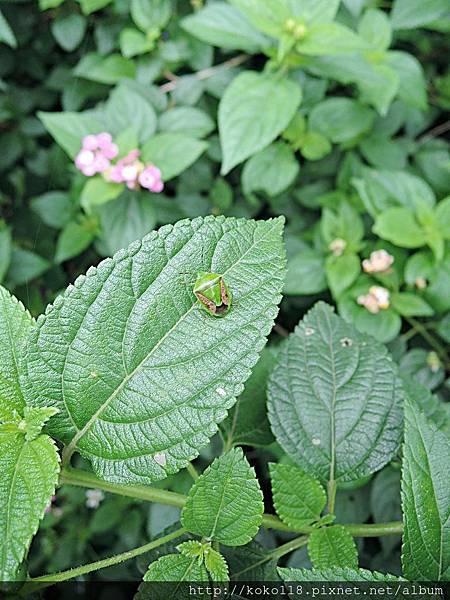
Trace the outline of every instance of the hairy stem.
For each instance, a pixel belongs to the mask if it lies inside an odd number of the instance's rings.
[[[189,462],[186,467],[187,470],[193,479],[194,481],[198,479],[199,475],[194,465],[190,462]]]
[[[30,579],[21,590],[21,594],[27,594],[34,590],[43,588],[56,583],[62,582],[111,566],[115,565],[136,557],[183,535],[186,531],[183,527],[169,534],[137,548],[125,552],[114,556],[65,571],[54,574],[50,574]]]
[[[60,478],[60,483],[79,486],[94,489],[100,489],[104,491],[133,498],[182,508],[187,500],[187,496],[173,492],[148,486],[132,485],[123,485],[111,483],[99,479],[89,472],[71,468],[63,468]],[[344,525],[354,537],[375,537],[402,533],[402,521],[388,523],[374,524],[349,524]],[[262,520],[262,526],[266,528],[289,532],[307,534],[314,530],[310,526],[302,528],[301,530],[290,527],[284,523],[274,515],[264,514]]]
[[[308,536],[303,535],[293,539],[273,550],[268,553],[265,557],[258,561],[248,566],[240,571],[232,573],[232,577],[236,577],[241,576],[245,573],[271,560],[277,560],[283,556],[307,544]]]

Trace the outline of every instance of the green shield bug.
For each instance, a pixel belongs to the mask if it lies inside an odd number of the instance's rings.
[[[216,317],[223,317],[230,311],[232,299],[230,290],[224,280],[222,275],[215,273],[199,272],[193,288],[193,293],[207,312]]]

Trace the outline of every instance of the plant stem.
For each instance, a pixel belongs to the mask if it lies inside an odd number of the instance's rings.
[[[198,479],[199,475],[199,474],[194,466],[191,462],[189,462],[186,467],[187,470],[195,482]]]
[[[277,560],[283,556],[305,545],[308,540],[308,536],[303,535],[293,539],[275,549],[270,552],[262,559],[254,563],[238,572],[232,573],[232,577],[237,577],[271,560]]]
[[[26,594],[38,589],[61,582],[69,580],[79,576],[87,574],[100,569],[115,565],[136,557],[164,544],[183,535],[186,531],[183,527],[169,534],[139,547],[114,556],[81,566],[54,574],[50,574],[30,579],[24,586],[21,591]]]
[[[411,317],[404,317],[407,322],[426,340],[439,356],[443,362],[444,368],[450,368],[450,359],[448,355],[444,346],[429,333],[422,323]]]
[[[169,491],[148,486],[134,485],[120,485],[101,480],[89,472],[71,468],[64,468],[60,476],[60,484],[74,485],[94,489],[98,489],[116,494],[146,501],[154,502],[183,508],[188,496]],[[354,537],[375,537],[383,535],[400,534],[402,530],[402,521],[388,523],[374,524],[349,524],[344,525]],[[262,518],[262,524],[264,528],[288,532],[307,534],[312,531],[313,527],[305,527],[300,530],[288,526],[274,515],[264,514]]]
[[[250,56],[246,54],[240,54],[222,63],[199,71],[195,75],[191,76],[201,81],[209,78],[221,71],[228,70],[237,66],[238,66],[248,60]],[[164,93],[168,93],[175,90],[180,81],[179,77],[176,79],[168,82],[160,86],[160,91]]]
[[[60,478],[60,483],[89,488],[98,489],[124,496],[167,505],[176,506],[182,508],[186,500],[186,496],[173,492],[148,486],[132,485],[124,485],[116,484],[101,480],[89,472],[71,468],[64,468],[61,473]]]

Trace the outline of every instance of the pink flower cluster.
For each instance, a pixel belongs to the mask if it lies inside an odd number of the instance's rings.
[[[92,176],[98,173],[102,173],[109,169],[111,164],[110,161],[117,157],[119,151],[117,145],[112,140],[112,136],[108,133],[104,132],[96,135],[88,135],[83,138],[82,148],[75,159],[75,165],[85,176]]]
[[[140,186],[149,190],[155,193],[159,193],[165,188],[161,176],[161,170],[152,164],[146,165],[139,160],[140,151],[136,149],[129,152],[128,155],[118,161],[105,175],[107,180],[117,183],[125,183],[129,189],[136,189]]]
[[[140,152],[137,148],[129,152],[125,157],[120,159],[114,164],[110,162],[117,157],[119,152],[118,146],[112,140],[112,136],[108,133],[104,132],[96,135],[88,135],[83,138],[82,147],[75,160],[76,167],[86,176],[92,176],[101,172],[106,180],[115,183],[125,183],[129,189],[145,188],[155,193],[161,192],[165,188],[161,176],[161,171],[153,164],[145,164],[139,160]]]

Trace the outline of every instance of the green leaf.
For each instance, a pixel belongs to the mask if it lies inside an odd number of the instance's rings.
[[[400,488],[401,476],[400,470],[387,466],[375,476],[371,487],[370,504],[374,522],[379,523],[402,520]],[[388,536],[380,536],[379,541],[383,549],[386,554],[390,553],[399,543],[400,535],[390,535]]]
[[[370,45],[372,50],[383,51],[388,49],[392,40],[392,26],[386,13],[377,9],[368,9],[364,14],[358,25],[358,34]]]
[[[389,51],[386,57],[386,63],[398,76],[399,80],[398,97],[406,104],[417,108],[421,110],[426,110],[428,106],[427,97],[427,84],[423,69],[420,62],[413,56],[408,53],[400,51]]]
[[[29,281],[38,277],[50,268],[51,264],[49,261],[33,252],[16,247],[13,247],[11,255],[11,259],[7,276],[8,285],[20,285],[28,283]]]
[[[292,184],[299,172],[299,164],[295,157],[295,154],[287,144],[283,142],[275,142],[250,158],[245,165],[242,174],[242,182],[244,193],[249,194],[255,191],[264,191],[269,197],[277,196]]]
[[[310,114],[309,122],[311,129],[320,133],[336,144],[349,141],[367,131],[371,129],[375,116],[373,111],[356,101],[349,98],[343,98],[333,97],[315,105]]]
[[[246,71],[237,76],[227,88],[221,100],[219,107],[219,129],[223,155],[222,174],[226,174],[235,166],[267,146],[287,127],[299,105],[301,100],[301,90],[298,84],[285,78],[250,71]]]
[[[428,25],[437,20],[448,15],[449,11],[449,7],[448,0],[395,0],[391,15],[392,24],[395,29],[412,29]]]
[[[157,29],[159,30],[165,27],[169,20],[172,12],[172,8],[170,0],[131,0],[131,15],[136,25],[145,32],[149,32]]]
[[[276,38],[282,35],[286,21],[292,16],[292,12],[288,0],[228,0],[232,5],[241,11],[248,18],[252,25],[264,33],[268,35]]]
[[[81,15],[72,13],[60,18],[56,19],[52,22],[51,29],[53,35],[57,42],[65,51],[70,52],[74,51],[80,44],[84,36],[87,24],[86,19]]]
[[[445,238],[446,239],[450,239],[450,196],[439,202],[435,209],[435,217],[436,223],[440,231]]]
[[[111,481],[151,483],[185,467],[217,430],[217,426],[242,390],[272,327],[284,278],[283,219],[259,221],[206,217],[166,226],[101,263],[76,281],[40,319],[28,346],[27,365],[27,401],[33,406],[54,406],[61,410],[48,425],[50,433],[90,459],[97,474]],[[233,296],[231,311],[222,319],[214,318],[201,308],[182,274],[209,271],[222,273]],[[54,342],[56,334],[58,340],[57,353]]]
[[[40,434],[47,421],[58,412],[56,408],[48,408],[44,407],[40,408],[25,406],[23,411],[24,419],[19,423],[18,428],[25,433],[25,441],[34,441]]]
[[[312,161],[316,160],[320,160],[330,153],[332,151],[332,147],[327,138],[323,135],[313,131],[308,131],[302,138],[300,146],[302,155],[308,160]]]
[[[418,207],[425,205],[432,208],[436,201],[434,193],[430,186],[423,180],[418,177],[404,171],[363,169],[362,177],[351,181],[356,188],[367,211],[374,217],[390,208],[402,206],[416,211]]]
[[[191,165],[201,156],[208,146],[207,142],[201,141],[187,136],[180,133],[162,133],[154,136],[142,147],[142,159],[146,162],[151,162],[157,166],[162,172],[162,178],[166,181],[175,177],[185,170]]]
[[[244,390],[221,426],[227,438],[227,444],[239,445],[264,446],[271,444],[274,440],[267,417],[266,396],[267,379],[273,367],[274,353],[272,349],[265,347],[259,360],[253,369],[252,373],[245,385]]]
[[[439,430],[446,432],[450,432],[450,412],[448,409],[449,405],[440,399],[438,395],[431,393],[429,389],[420,383],[416,373],[412,372],[407,372],[403,378],[403,384],[406,393],[410,400],[425,416],[425,417],[433,422]]]
[[[24,405],[24,401],[19,378],[21,371],[21,363],[27,338],[34,324],[34,320],[19,301],[0,285],[0,421],[12,418],[14,411],[21,413]]]
[[[209,580],[207,571],[203,563],[199,564],[197,557],[188,557],[181,554],[170,554],[161,557],[150,565],[148,570],[144,576],[144,581],[149,582],[172,582],[181,581],[200,582]]]
[[[61,191],[51,191],[34,198],[31,201],[31,208],[41,219],[48,226],[58,229],[62,228],[70,221],[73,216],[73,210],[74,206],[67,192]]]
[[[110,4],[113,0],[77,0],[80,4],[83,14],[88,15],[101,9],[105,7]],[[60,2],[57,3],[60,4]]]
[[[179,106],[171,109],[162,114],[159,120],[159,129],[164,132],[181,133],[189,137],[200,138],[207,136],[215,129],[215,124],[212,118],[204,111],[194,107],[187,107]]]
[[[416,220],[414,212],[410,209],[403,207],[395,207],[387,210],[378,216],[373,227],[373,232],[382,238],[404,248],[417,248],[426,244],[427,240],[426,233]]]
[[[11,256],[11,233],[9,228],[5,225],[4,221],[0,219],[0,283],[2,282],[8,270],[10,262]]]
[[[184,18],[181,22],[181,26],[192,35],[209,44],[231,50],[237,49],[252,53],[258,53],[263,47],[267,46],[269,41],[256,29],[252,26],[243,13],[228,4],[221,2],[212,2],[197,12]]]
[[[78,255],[86,249],[91,243],[94,237],[93,233],[83,224],[71,220],[64,228],[58,237],[55,254],[55,263],[61,263],[73,257]]]
[[[17,41],[14,33],[9,24],[0,10],[0,42],[3,42],[9,46],[13,48],[17,48]]]
[[[31,441],[27,441],[21,433],[0,433],[0,470],[2,474],[0,481],[0,579],[4,581],[13,580],[17,570],[24,557],[32,538],[36,532],[45,509],[54,493],[59,471],[59,458],[55,444],[48,436],[42,435]]]
[[[391,298],[391,305],[399,314],[406,317],[417,316],[432,316],[434,312],[431,306],[426,301],[416,294],[403,292],[393,294]]]
[[[236,448],[216,459],[196,481],[190,491],[181,518],[182,525],[190,532],[224,544],[228,546],[239,546],[248,543],[256,534],[261,524],[263,509],[263,498],[254,469],[249,464],[240,448]]]
[[[314,56],[318,56],[342,54],[348,54],[364,50],[368,47],[365,41],[349,28],[338,23],[315,24],[308,30],[303,40],[297,43],[296,50],[301,54]]]
[[[105,125],[101,114],[91,111],[87,111],[83,113],[68,112],[54,113],[39,112],[38,116],[46,128],[56,141],[67,153],[73,159],[81,148],[82,138],[89,134],[94,134],[103,132]]]
[[[129,58],[143,54],[152,50],[155,42],[150,39],[142,32],[136,29],[130,28],[124,28],[120,34],[120,46],[121,52],[124,57]]]
[[[384,466],[395,454],[399,445],[401,433],[403,392],[396,368],[384,347],[335,315],[331,307],[319,301],[307,314],[290,336],[278,356],[278,360],[269,380],[268,393],[269,419],[277,441],[294,462],[312,476],[321,480],[352,481],[368,475]]]
[[[157,124],[157,117],[154,108],[146,98],[125,84],[122,84],[113,90],[105,107],[105,114],[107,129],[111,134],[116,135],[120,133],[128,128],[133,127],[138,133],[138,141],[143,143],[155,133]]]
[[[274,505],[275,509],[281,520],[291,527],[300,528],[318,521],[326,503],[326,494],[321,484],[294,465],[269,463],[269,467]]]
[[[375,572],[362,569],[343,568],[335,567],[316,570],[285,568],[278,568],[278,571],[283,579],[288,582],[310,582],[314,581],[321,582],[340,581],[344,582],[361,581],[375,581],[379,582],[390,581],[401,581],[402,579],[393,575]]]
[[[338,297],[344,291],[350,287],[357,278],[361,270],[361,267],[359,257],[355,254],[346,254],[339,256],[330,255],[327,259],[325,265],[327,279],[331,291],[334,297]]]
[[[403,572],[408,579],[418,581],[448,581],[450,577],[450,522],[449,517],[450,495],[450,480],[448,476],[448,466],[450,462],[450,444],[448,436],[438,430],[434,423],[428,421],[410,401],[405,402],[405,440],[403,452],[402,489],[402,502],[404,517],[404,529],[402,555]]]
[[[212,548],[209,548],[205,553],[205,566],[213,581],[224,582],[229,580],[228,570],[228,566],[224,557],[218,552]]]
[[[152,230],[156,224],[156,211],[151,199],[150,192],[144,191],[139,192],[126,190],[119,197],[100,207],[96,211],[100,216],[101,231],[97,248],[105,256],[111,256],[121,248],[125,248],[132,242],[141,238]]]
[[[117,197],[124,189],[124,185],[106,181],[102,176],[88,178],[82,190],[80,200],[80,205],[84,208],[87,213],[90,213],[94,207],[107,203]]]
[[[125,78],[135,79],[136,69],[135,63],[130,59],[124,57],[119,54],[111,54],[106,57],[96,53],[87,53],[81,60],[74,69],[73,74],[77,77],[81,77],[93,81],[106,84],[113,85]]]
[[[309,25],[324,23],[326,23],[334,20],[339,8],[340,0],[303,0],[299,2],[296,0],[288,0],[288,4],[294,16],[304,20]]]
[[[332,525],[334,526],[324,527],[314,530],[310,535],[308,542],[308,553],[315,569],[326,569],[335,567],[357,569],[358,567],[358,552],[354,541],[350,533],[341,525]]]
[[[288,271],[283,291],[286,295],[302,295],[315,294],[325,290],[327,286],[324,261],[324,256],[320,253],[313,249],[305,248],[288,260]]]

